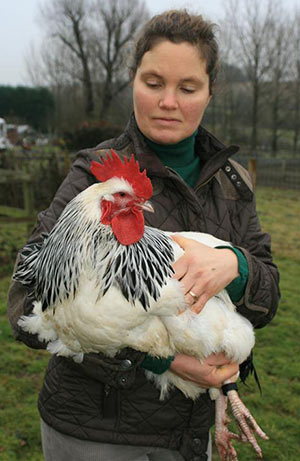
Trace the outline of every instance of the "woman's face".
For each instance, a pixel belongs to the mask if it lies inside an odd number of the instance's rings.
[[[174,144],[193,134],[200,123],[206,108],[210,100],[209,85],[209,77],[206,71],[206,61],[199,56],[198,48],[186,42],[177,44],[164,40],[145,53],[135,75],[133,82],[133,99],[135,116],[139,128],[146,137],[155,142],[162,144]]]

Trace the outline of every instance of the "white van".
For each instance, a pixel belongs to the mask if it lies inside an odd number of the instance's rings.
[[[5,150],[9,145],[9,143],[7,137],[7,126],[5,120],[2,118],[0,118],[0,151],[3,150]]]

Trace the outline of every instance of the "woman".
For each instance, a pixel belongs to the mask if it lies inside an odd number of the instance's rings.
[[[268,323],[274,315],[278,301],[278,273],[271,257],[269,236],[261,231],[255,209],[253,193],[247,172],[229,157],[239,149],[235,147],[226,147],[199,125],[212,95],[218,69],[218,49],[211,25],[198,15],[191,15],[184,11],[170,11],[154,17],[145,27],[136,45],[132,74],[134,112],[123,134],[92,149],[80,152],[69,173],[48,209],[39,215],[38,224],[30,240],[38,241],[42,232],[49,232],[65,206],[74,196],[94,182],[89,168],[92,160],[98,159],[112,147],[119,155],[134,154],[152,181],[154,192],[152,201],[156,213],[146,218],[148,225],[175,232],[184,230],[203,231],[233,243],[234,250],[226,248],[215,249],[181,238],[176,239],[185,250],[185,254],[175,265],[175,277],[184,283],[187,300],[196,312],[200,312],[207,300],[225,287],[240,313],[249,319],[255,327],[261,327]],[[210,460],[209,431],[214,419],[214,408],[207,392],[194,403],[175,389],[164,402],[159,401],[159,393],[145,377],[144,368],[160,373],[170,369],[182,377],[195,381],[202,387],[220,386],[224,380],[235,375],[238,369],[236,364],[230,364],[222,354],[210,356],[204,363],[182,354],[166,359],[153,359],[137,351],[126,349],[113,359],[97,354],[86,354],[82,365],[61,357],[51,357],[39,399],[39,409],[42,420],[42,436],[45,459],[58,461],[69,459],[73,461],[86,460],[117,461]],[[25,287],[14,281],[10,287],[8,315],[17,338],[33,348],[45,348],[36,338],[21,331],[16,325],[20,315],[29,313],[33,306]]]

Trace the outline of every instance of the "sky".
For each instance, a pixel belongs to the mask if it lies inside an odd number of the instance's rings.
[[[30,83],[26,74],[25,57],[29,50],[32,43],[37,49],[42,37],[42,32],[36,20],[39,4],[51,0],[0,0],[0,85],[25,85]],[[224,13],[224,0],[145,0],[150,13],[154,14],[174,7],[181,8],[186,7],[191,10],[199,12],[212,21],[217,22],[221,19]],[[300,7],[300,0],[284,0],[285,7],[292,9],[296,5]]]

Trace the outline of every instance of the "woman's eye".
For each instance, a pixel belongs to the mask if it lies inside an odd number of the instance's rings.
[[[194,93],[195,91],[195,89],[193,88],[182,87],[181,90],[186,93]]]
[[[159,83],[155,82],[146,82],[147,86],[151,88],[158,88],[160,86]]]

